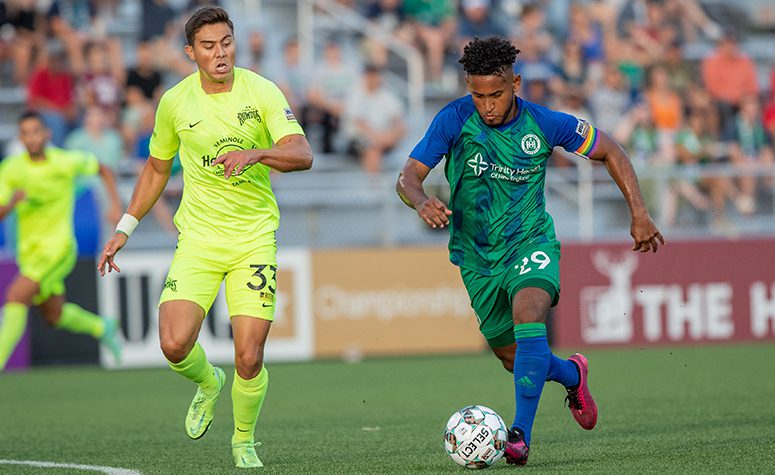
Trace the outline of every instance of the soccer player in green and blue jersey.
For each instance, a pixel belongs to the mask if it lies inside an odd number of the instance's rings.
[[[205,7],[195,12],[185,25],[186,53],[199,69],[164,94],[158,107],[149,156],[136,186],[130,204],[112,239],[106,244],[98,266],[101,272],[120,271],[113,258],[124,245],[137,223],[149,211],[162,192],[171,173],[173,156],[179,152],[183,169],[184,185],[182,200],[174,220],[181,234],[160,300],[159,311],[160,345],[171,369],[197,384],[197,391],[185,418],[185,431],[191,439],[203,437],[213,419],[214,407],[225,384],[225,371],[211,365],[197,339],[204,318],[224,280],[235,349],[235,371],[232,392],[234,431],[231,441],[233,458],[238,468],[262,467],[254,446],[254,429],[270,380],[263,362],[263,351],[274,314],[277,270],[275,231],[279,224],[279,212],[269,179],[270,169],[286,172],[311,168],[312,154],[304,133],[280,90],[273,83],[248,70],[233,67],[236,53],[233,25],[226,11],[217,7]]]
[[[578,353],[565,360],[553,355],[547,343],[545,320],[551,306],[558,304],[560,289],[559,268],[560,250],[551,216],[545,210],[544,186],[547,162],[554,147],[561,147],[582,157],[603,162],[623,194],[631,213],[631,232],[635,251],[655,251],[663,240],[644,204],[633,169],[624,150],[603,132],[583,120],[533,104],[518,97],[521,78],[512,71],[518,51],[508,40],[495,37],[470,41],[460,59],[470,94],[448,104],[437,114],[420,143],[412,151],[398,178],[397,191],[402,200],[433,228],[450,227],[450,261],[458,266],[485,338],[506,369],[514,373],[516,412],[505,454],[509,464],[523,465],[527,462],[533,423],[545,380],[557,381],[565,386],[572,415],[583,429],[593,429],[597,420],[597,408],[587,385],[588,361]],[[449,206],[425,193],[422,184],[427,174],[446,156],[445,172],[451,189]]]
[[[66,302],[64,281],[75,265],[77,257],[77,248],[73,225],[76,182],[79,176],[91,176],[99,173],[112,201],[110,216],[117,220],[121,207],[112,172],[108,168],[101,166],[93,154],[46,146],[51,134],[38,113],[31,111],[22,114],[18,122],[20,140],[26,151],[5,159],[0,166],[0,220],[15,210],[18,218],[17,257],[19,273],[8,288],[0,328],[0,371],[2,371],[25,330],[29,307],[33,305],[37,306],[46,322],[55,327],[72,332],[90,335],[106,344],[116,359],[121,358],[116,319],[103,319],[75,304]]]

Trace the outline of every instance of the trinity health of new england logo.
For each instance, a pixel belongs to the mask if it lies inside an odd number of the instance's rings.
[[[477,153],[474,158],[467,161],[468,166],[474,170],[476,177],[481,176],[481,174],[489,168],[489,163],[484,160],[481,153]]]

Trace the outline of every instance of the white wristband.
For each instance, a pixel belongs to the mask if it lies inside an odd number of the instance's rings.
[[[122,216],[116,227],[115,232],[124,234],[129,237],[140,222],[133,216],[127,213]]]

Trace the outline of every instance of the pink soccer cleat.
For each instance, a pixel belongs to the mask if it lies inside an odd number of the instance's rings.
[[[505,456],[507,464],[520,466],[524,466],[527,462],[529,453],[529,449],[524,440],[522,433],[517,430],[511,429],[508,432],[508,439],[505,451]]]
[[[580,378],[578,386],[574,388],[566,388],[567,392],[566,400],[569,408],[574,418],[581,427],[587,430],[593,429],[596,425],[598,412],[596,404],[589,391],[587,374],[589,370],[587,358],[581,354],[577,353],[567,358],[571,361],[578,367]]]

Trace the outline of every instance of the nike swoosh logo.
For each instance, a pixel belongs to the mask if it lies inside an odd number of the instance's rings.
[[[201,120],[196,122],[192,124],[193,123],[189,123],[189,127],[192,128],[194,127],[203,121],[203,119]]]
[[[249,428],[248,430],[243,430],[239,428],[236,429],[240,432],[244,432],[245,433],[250,432]]]
[[[262,306],[263,307],[270,307],[272,304],[263,303]]]

